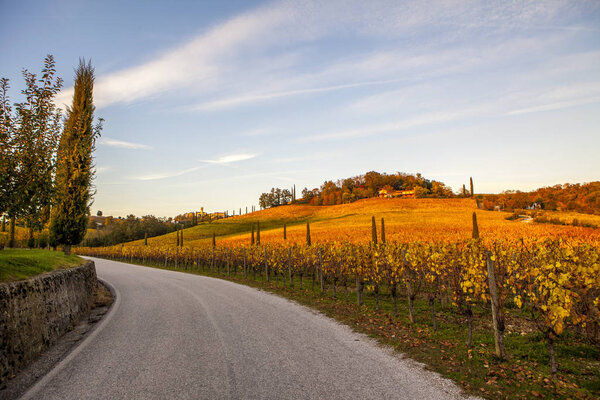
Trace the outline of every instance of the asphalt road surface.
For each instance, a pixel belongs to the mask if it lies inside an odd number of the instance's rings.
[[[117,295],[114,305],[95,330],[49,373],[29,390],[22,398],[47,399],[387,399],[451,399],[464,398],[456,385],[434,373],[426,371],[413,361],[404,359],[379,346],[365,336],[352,332],[349,328],[293,302],[252,288],[217,279],[96,259],[97,275],[112,286]]]

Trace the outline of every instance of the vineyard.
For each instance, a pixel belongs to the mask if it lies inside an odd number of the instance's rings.
[[[432,335],[449,323],[464,331],[466,362],[480,349],[481,331],[493,341],[493,352],[486,353],[506,368],[511,368],[522,359],[530,358],[510,342],[521,343],[524,337],[532,342],[531,351],[541,352],[538,343],[543,343],[545,366],[535,366],[551,379],[532,392],[555,397],[594,397],[600,393],[600,250],[597,230],[585,228],[527,224],[505,220],[502,213],[479,212],[476,217],[471,207],[463,201],[453,208],[429,199],[429,207],[413,202],[396,202],[397,210],[384,201],[372,204],[388,206],[365,223],[365,215],[349,213],[339,216],[341,206],[327,207],[328,218],[323,214],[316,216],[297,210],[296,219],[281,229],[259,230],[285,220],[285,208],[268,210],[260,215],[243,216],[229,223],[234,231],[224,238],[225,224],[213,226],[221,234],[217,244],[216,235],[206,235],[207,227],[195,227],[204,230],[201,237],[193,238],[193,228],[177,233],[177,242],[173,244],[175,233],[156,238],[146,246],[139,242],[105,248],[78,248],[76,253],[160,267],[177,269],[284,287],[288,290],[311,293],[333,298],[335,302],[374,310],[375,314],[407,321],[410,327],[425,323]],[[579,360],[587,375],[577,383],[566,365],[564,344],[558,352],[556,344],[565,342],[565,337],[578,342],[592,356]],[[251,232],[237,233],[241,223],[249,224]],[[483,390],[489,397],[504,397],[492,391]],[[491,377],[486,386],[501,385]],[[511,384],[509,378],[504,384],[505,389]]]

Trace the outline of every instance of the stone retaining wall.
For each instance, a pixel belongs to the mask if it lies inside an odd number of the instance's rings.
[[[72,328],[74,324],[89,312],[97,283],[96,271],[93,261],[88,261],[81,266],[69,269],[59,270],[37,276],[24,281],[0,283],[0,384],[34,360],[60,337]]]

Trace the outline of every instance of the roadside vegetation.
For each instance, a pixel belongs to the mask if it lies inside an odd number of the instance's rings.
[[[15,281],[27,279],[31,277],[58,269],[63,269],[70,268],[81,265],[85,260],[77,256],[73,255],[68,256],[61,252],[35,249],[31,250],[27,249],[5,249],[0,252],[0,282]]]
[[[92,155],[96,140],[102,128],[102,118],[94,126],[94,112],[93,97],[94,71],[90,63],[82,60],[76,70],[72,105],[66,109],[64,120],[62,110],[57,107],[55,100],[63,85],[63,80],[56,76],[54,56],[48,55],[44,60],[44,65],[39,76],[24,69],[22,73],[26,86],[21,92],[24,98],[22,102],[12,103],[9,96],[10,82],[5,78],[0,78],[0,215],[2,219],[2,232],[9,231],[0,246],[17,247],[16,229],[17,221],[23,222],[28,231],[27,247],[39,247],[41,239],[53,246],[62,245],[66,254],[70,253],[71,246],[81,243],[88,224],[89,207],[93,193],[92,185],[93,171]]]

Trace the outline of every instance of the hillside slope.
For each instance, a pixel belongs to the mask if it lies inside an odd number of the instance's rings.
[[[238,244],[249,243],[252,226],[260,222],[262,243],[283,240],[283,225],[287,224],[287,240],[303,244],[306,237],[306,222],[310,222],[312,242],[334,240],[367,241],[371,239],[371,218],[376,217],[378,233],[381,228],[381,218],[385,218],[386,239],[405,241],[423,240],[428,241],[465,239],[470,237],[472,226],[472,212],[477,211],[480,230],[483,236],[507,238],[515,240],[522,237],[575,237],[595,241],[600,240],[600,230],[588,228],[527,223],[506,220],[511,214],[507,212],[489,211],[478,210],[473,199],[367,199],[348,204],[329,206],[289,205],[272,208],[209,223],[204,223],[184,230],[184,245],[189,246],[197,246],[211,242],[214,233],[219,243]],[[165,235],[148,239],[148,244],[153,246],[176,245],[176,232]],[[144,245],[142,240],[125,244],[129,246]]]

